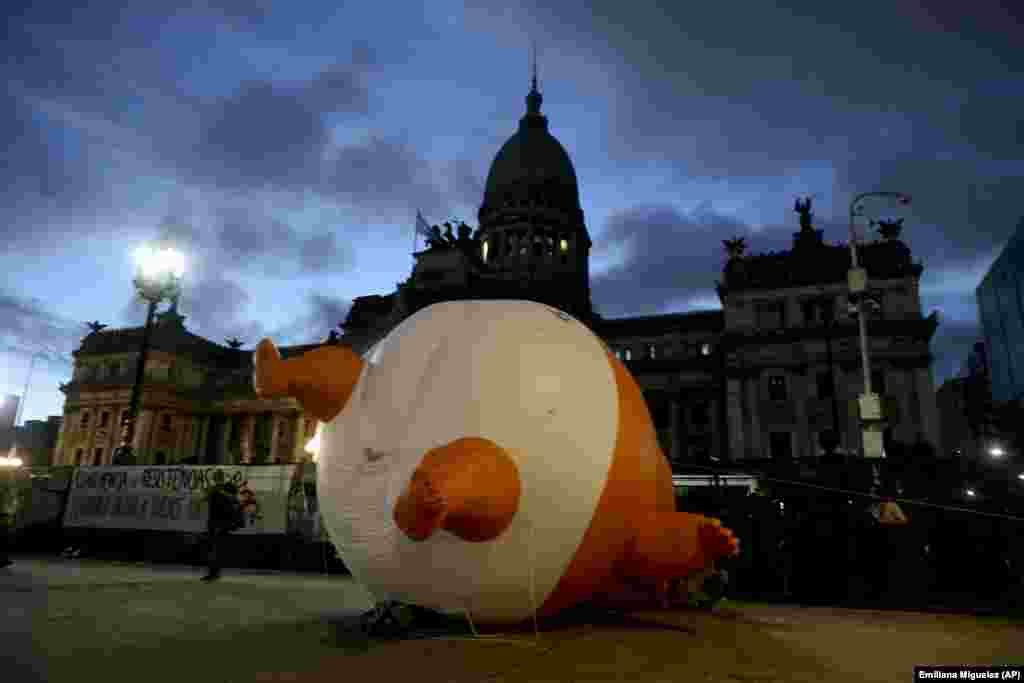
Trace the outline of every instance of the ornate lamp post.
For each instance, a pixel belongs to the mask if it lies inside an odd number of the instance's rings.
[[[144,245],[136,251],[137,274],[133,282],[140,296],[148,302],[147,315],[136,373],[130,400],[129,412],[122,426],[121,442],[114,455],[113,464],[134,464],[132,445],[147,360],[152,333],[153,321],[157,305],[164,299],[172,299],[179,294],[181,280],[184,270],[184,256],[167,243],[154,246]]]
[[[898,192],[875,191],[858,194],[851,200],[849,212],[851,267],[847,277],[852,300],[856,308],[858,319],[862,366],[864,378],[864,392],[860,398],[860,407],[864,452],[865,458],[880,458],[882,454],[882,433],[876,428],[881,416],[880,398],[872,390],[865,304],[868,282],[866,269],[859,266],[854,219],[863,213],[862,200],[872,197],[883,197],[894,198],[903,204],[909,204],[911,200],[909,195]]]

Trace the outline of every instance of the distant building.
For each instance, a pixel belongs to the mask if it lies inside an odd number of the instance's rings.
[[[61,429],[62,416],[51,416],[46,420],[27,420],[22,426],[17,428],[15,439],[18,457],[28,466],[37,467],[50,466],[54,464],[57,446]]]
[[[463,299],[527,299],[557,307],[587,324],[632,371],[645,394],[661,446],[679,472],[689,463],[767,458],[782,460],[820,455],[819,434],[836,427],[844,449],[856,453],[862,448],[856,398],[863,390],[856,320],[849,311],[846,275],[851,261],[846,244],[827,244],[813,227],[807,203],[790,251],[748,256],[741,240],[728,240],[722,280],[717,287],[723,310],[605,319],[592,310],[588,264],[591,242],[580,203],[576,174],[568,153],[549,131],[535,83],[517,130],[498,151],[488,174],[476,230],[463,224],[433,229],[426,249],[416,252],[411,276],[393,292],[357,297],[343,325],[342,342],[363,354],[406,317],[436,302]],[[135,448],[141,463],[174,462],[190,457],[200,462],[294,461],[305,457],[301,447],[316,425],[292,399],[258,400],[251,385],[252,352],[226,348],[188,332],[176,310],[162,314],[155,330]],[[937,448],[940,439],[929,344],[938,320],[921,315],[919,285],[922,270],[895,230],[860,249],[861,261],[881,299],[880,316],[869,322],[874,390],[884,396],[889,439],[911,443],[921,437]],[[117,440],[117,425],[127,406],[142,328],[90,333],[76,352],[75,376],[68,387],[60,459],[67,463],[106,463]],[[281,350],[285,356],[317,347],[313,344]]]
[[[315,433],[316,421],[304,415],[293,399],[257,400],[252,385],[252,351],[224,347],[186,331],[183,317],[173,307],[159,315],[153,331],[139,416],[132,445],[138,464],[207,463],[291,463],[309,459],[302,447]],[[100,465],[112,463],[112,452],[120,443],[122,424],[127,416],[143,329],[105,329],[88,334],[74,353],[75,367],[72,380],[60,388],[66,397],[63,421],[55,464]],[[316,347],[320,344],[281,348],[284,358]]]
[[[1021,219],[1013,236],[983,278],[976,291],[979,315],[990,356],[992,398],[999,403],[1021,399],[1024,395],[1024,219]]]
[[[0,431],[10,430],[14,427],[17,415],[20,399],[19,395],[8,394],[0,397]]]
[[[14,429],[20,398],[18,395],[9,394],[0,397],[0,453],[5,455],[13,442],[14,434]]]
[[[968,397],[969,379],[965,377],[953,377],[945,381],[936,392],[936,400],[941,422],[941,455],[948,457],[974,456],[976,449],[976,439],[970,427],[968,415]]]

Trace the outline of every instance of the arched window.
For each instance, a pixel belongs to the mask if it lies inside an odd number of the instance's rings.
[[[648,354],[648,358],[654,359],[658,356],[658,352],[656,344],[648,344],[647,348]]]
[[[490,247],[489,240],[484,240],[482,244],[482,260],[487,263]]]

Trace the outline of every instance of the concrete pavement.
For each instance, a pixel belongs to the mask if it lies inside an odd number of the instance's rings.
[[[201,583],[201,568],[45,558],[18,558],[14,567],[0,571],[0,656],[4,657],[0,681],[173,681],[180,683],[215,681],[440,681],[908,681],[913,664],[1020,662],[1024,630],[1018,625],[961,617],[784,606],[731,605],[714,613],[656,612],[601,617],[593,614],[544,628],[541,632],[486,632],[476,639],[463,626],[399,641],[373,641],[363,638],[353,626],[356,616],[370,606],[369,595],[347,577],[228,569],[219,583]]]

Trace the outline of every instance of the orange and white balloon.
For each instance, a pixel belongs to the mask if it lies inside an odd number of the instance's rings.
[[[283,361],[270,339],[257,348],[255,386],[260,396],[291,395],[322,422],[318,463],[318,491],[324,523],[348,568],[375,596],[447,611],[468,611],[476,621],[498,623],[548,616],[586,600],[644,586],[664,598],[670,585],[739,550],[736,538],[716,520],[676,511],[669,466],[659,447],[641,391],[625,367],[585,325],[557,309],[529,301],[457,301],[431,305],[405,320],[361,358],[344,346],[325,346]]]

